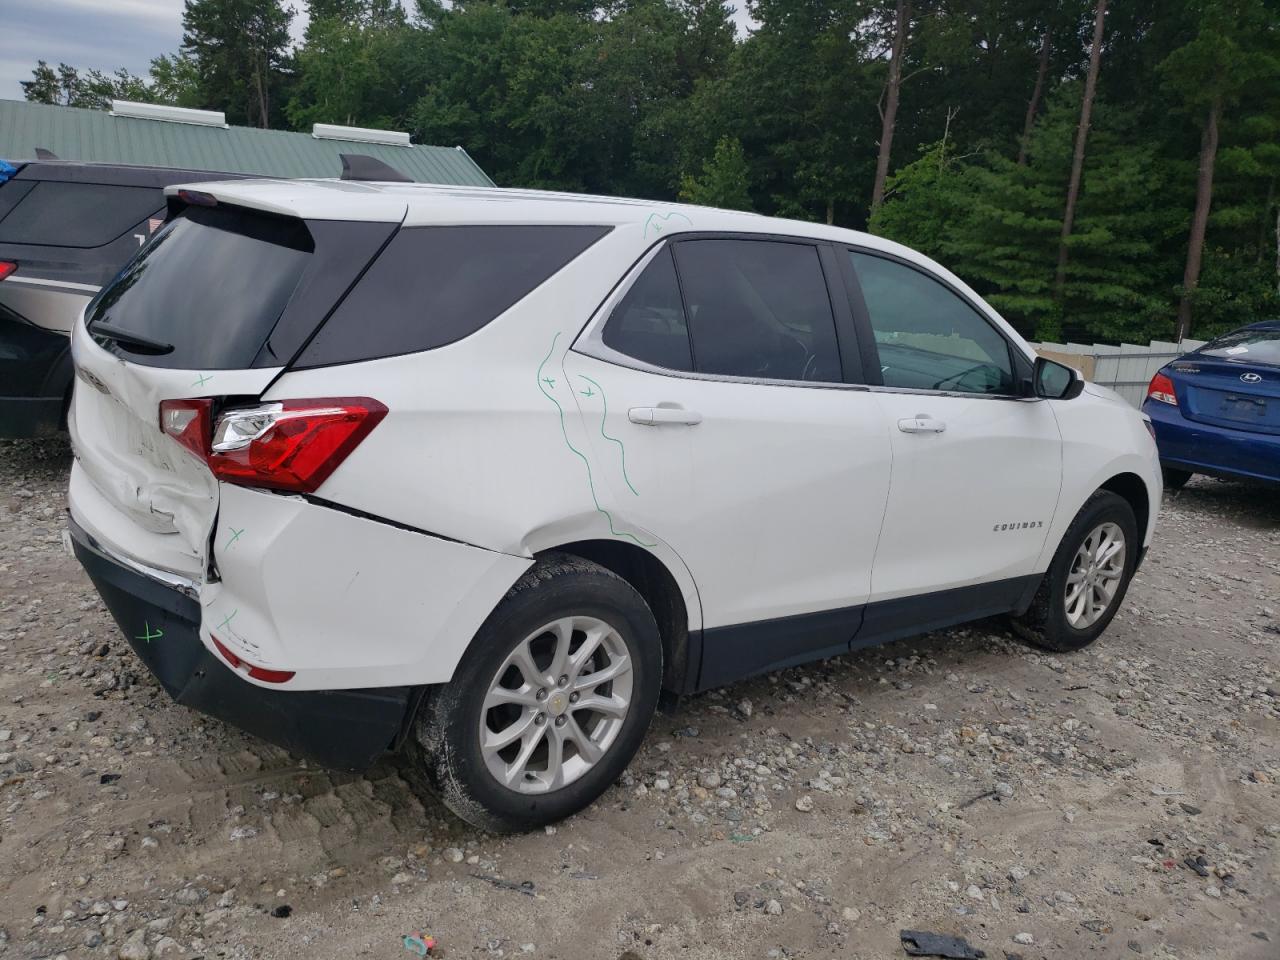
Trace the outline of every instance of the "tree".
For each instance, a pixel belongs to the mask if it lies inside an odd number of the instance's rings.
[[[1200,0],[1193,6],[1198,18],[1196,37],[1172,52],[1158,69],[1167,89],[1177,97],[1184,112],[1199,118],[1200,138],[1195,200],[1177,315],[1177,338],[1180,342],[1190,333],[1195,299],[1201,272],[1224,112],[1236,104],[1251,84],[1270,81],[1273,86],[1280,71],[1280,61],[1275,54],[1277,31],[1275,16],[1262,0]]]
[[[293,8],[282,6],[281,0],[184,0],[182,53],[195,61],[202,107],[224,110],[230,122],[269,127],[287,77],[288,61],[289,25],[294,15]]]
[[[303,45],[296,55],[296,79],[286,112],[292,124],[303,130],[318,122],[385,127],[402,126],[410,105],[403,88],[417,73],[410,50],[411,35],[407,29],[402,8],[391,0],[313,0]]]
[[[1099,70],[1107,0],[1097,0],[1092,43],[1090,49],[1089,66],[1081,105],[1065,208],[1063,215],[1055,278],[1055,287],[1060,298],[1065,281],[1069,253],[1068,242],[1071,238],[1081,181],[1085,151]]]
[[[902,63],[911,17],[911,0],[896,0],[890,57],[884,99],[884,105],[881,111],[881,129],[875,175],[870,208],[872,218],[882,202],[889,165],[899,103],[902,78]]]
[[[746,158],[740,141],[730,137],[722,137],[716,144],[714,155],[704,163],[701,175],[697,177],[687,175],[683,178],[679,197],[683,202],[727,209],[751,210],[752,206],[748,188],[749,174]]]
[[[179,53],[171,55],[160,55],[151,61],[149,73],[151,82],[150,87],[151,96],[154,101],[182,107],[197,108],[201,104],[200,77],[197,63],[191,57]]]
[[[25,98],[29,101],[95,109],[110,109],[112,99],[151,102],[154,95],[143,79],[121,68],[109,75],[97,70],[90,70],[82,75],[78,69],[61,62],[56,71],[41,59],[33,70],[33,80],[21,82]]]

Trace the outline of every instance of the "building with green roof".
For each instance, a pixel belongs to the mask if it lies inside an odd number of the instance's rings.
[[[493,182],[462,148],[412,144],[407,133],[316,124],[311,133],[229,126],[221,112],[117,101],[109,111],[0,99],[0,160],[36,160],[38,148],[62,160],[160,166],[287,178],[336,178],[341,172],[340,154],[361,154],[374,157],[416,182],[469,186],[494,186]]]

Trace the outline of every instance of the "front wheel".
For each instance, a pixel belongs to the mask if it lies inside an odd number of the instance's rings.
[[[1032,644],[1056,652],[1074,651],[1089,645],[1103,632],[1119,609],[1135,568],[1140,545],[1135,516],[1130,504],[1114,492],[1099,490],[1090,497],[1068,529],[1026,614],[1012,621],[1016,631]]]
[[[562,819],[588,806],[621,775],[642,741],[656,707],[662,675],[661,643],[655,619],[642,598],[627,582],[599,565],[565,554],[542,560],[525,574],[483,624],[450,683],[434,691],[421,708],[410,747],[409,772],[463,820],[492,831],[528,830]]]

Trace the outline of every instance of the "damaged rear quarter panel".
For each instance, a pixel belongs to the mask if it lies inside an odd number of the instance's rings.
[[[293,679],[275,689],[335,689],[447,682],[478,627],[532,561],[367,519],[297,497],[266,492],[220,483],[220,508],[212,552],[221,579],[202,588],[202,640],[211,650],[210,634],[254,665],[297,672]]]

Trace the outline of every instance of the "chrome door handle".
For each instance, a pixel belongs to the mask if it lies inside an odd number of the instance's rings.
[[[628,418],[632,423],[651,426],[667,424],[698,425],[702,420],[702,415],[698,412],[677,407],[660,407],[637,407],[628,409]]]
[[[905,433],[943,433],[947,427],[945,423],[922,414],[912,418],[905,418],[898,421],[898,429]]]

